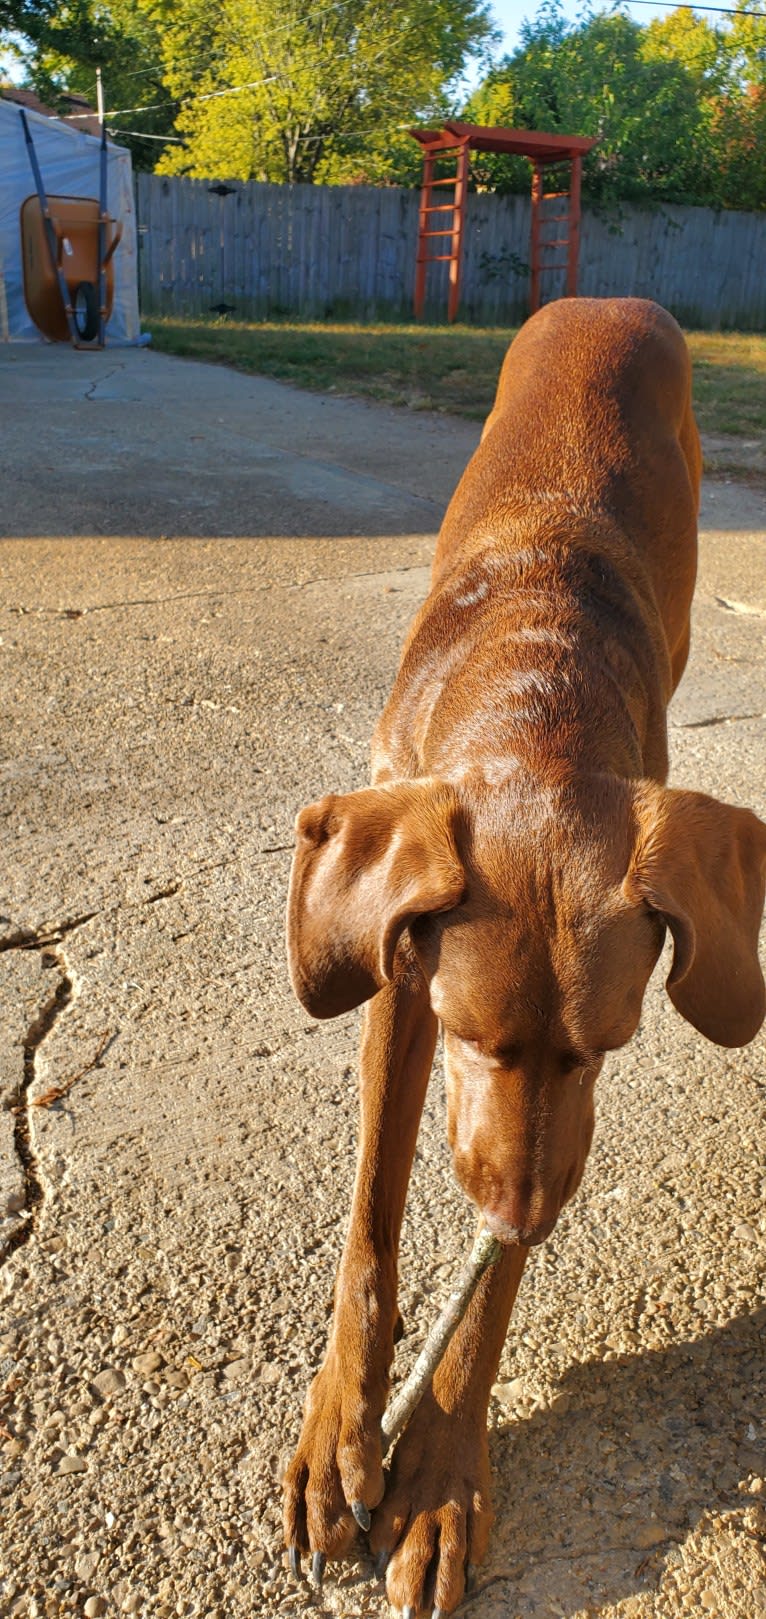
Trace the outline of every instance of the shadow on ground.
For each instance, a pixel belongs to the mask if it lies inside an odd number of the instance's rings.
[[[558,1614],[575,1615],[594,1602],[611,1604],[658,1586],[673,1546],[704,1525],[710,1511],[740,1513],[753,1501],[737,1488],[741,1481],[766,1471],[764,1380],[765,1309],[733,1320],[698,1341],[570,1366],[553,1406],[520,1421],[503,1418],[491,1438],[497,1517],[490,1564],[481,1574],[476,1595],[494,1588],[511,1600],[516,1589],[538,1597],[543,1590],[556,1598]],[[766,1538],[741,1524],[741,1533],[762,1556]],[[468,1610],[484,1611],[472,1597]]]

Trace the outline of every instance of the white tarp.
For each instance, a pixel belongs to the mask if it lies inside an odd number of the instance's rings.
[[[20,220],[20,206],[36,189],[18,105],[0,97],[0,340],[44,340],[29,315],[24,299]],[[131,157],[128,150],[109,143],[107,147],[107,211],[123,225],[123,235],[114,255],[114,304],[106,329],[107,346],[139,343],[141,337],[138,306],[136,221],[133,194]],[[47,194],[99,198],[100,141],[60,121],[25,112]]]

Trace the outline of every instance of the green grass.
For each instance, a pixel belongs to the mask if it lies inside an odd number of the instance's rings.
[[[220,363],[325,392],[363,396],[416,410],[432,409],[481,421],[491,406],[501,360],[513,334],[512,329],[334,322],[238,322],[149,318],[146,322],[156,348],[167,353]],[[766,335],[689,332],[688,339],[694,364],[695,409],[702,432],[755,439],[766,431]]]
[[[500,364],[513,332],[505,329],[384,324],[207,321],[147,318],[155,347],[168,353],[212,361],[292,382],[300,387],[370,397],[385,403],[421,410],[440,410],[482,420],[490,408]]]
[[[766,433],[766,336],[731,333],[711,333],[689,332],[687,338],[692,357],[695,413],[701,430],[708,433],[755,438]]]

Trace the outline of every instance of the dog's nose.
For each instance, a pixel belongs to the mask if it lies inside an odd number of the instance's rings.
[[[555,1226],[557,1217],[533,1225],[525,1226],[512,1224],[496,1211],[485,1209],[482,1213],[483,1221],[488,1230],[502,1242],[511,1245],[535,1246],[541,1244],[551,1233]]]

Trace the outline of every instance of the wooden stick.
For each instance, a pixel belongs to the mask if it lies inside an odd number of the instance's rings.
[[[428,1335],[424,1346],[409,1375],[390,1401],[382,1419],[381,1429],[384,1456],[394,1443],[429,1385],[450,1341],[463,1318],[480,1279],[486,1270],[498,1261],[503,1251],[503,1244],[485,1229],[480,1229],[469,1259],[437,1320]]]

